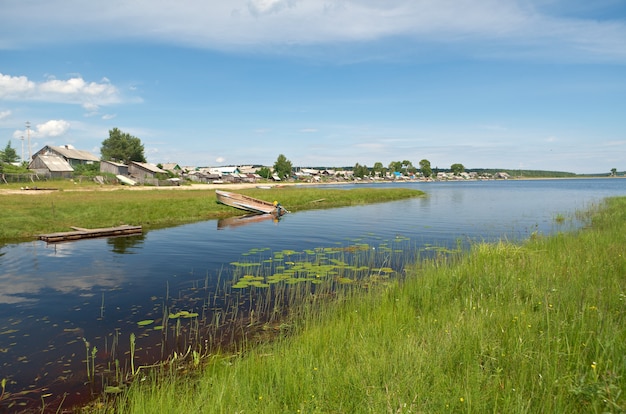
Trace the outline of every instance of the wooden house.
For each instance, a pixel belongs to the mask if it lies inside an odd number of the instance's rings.
[[[157,174],[167,174],[167,172],[153,164],[147,163],[142,163],[133,161],[128,165],[129,175],[133,178],[139,181],[143,182],[148,179],[155,179]]]
[[[49,155],[41,154],[37,154],[30,163],[28,168],[36,173],[35,174],[48,176],[52,178],[70,178],[75,170],[72,167],[66,160],[59,156],[53,154]]]
[[[55,178],[64,177],[71,177],[74,171],[73,167],[84,164],[92,164],[99,161],[99,158],[87,151],[76,149],[70,145],[66,145],[61,147],[53,146],[46,146],[34,154],[28,168],[34,171],[38,174],[48,175]]]
[[[110,173],[115,175],[119,175],[128,176],[129,174],[129,169],[128,165],[111,161],[105,160],[100,161],[100,172],[106,173]]]

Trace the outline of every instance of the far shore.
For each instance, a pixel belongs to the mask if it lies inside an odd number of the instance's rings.
[[[387,181],[339,181],[317,182],[243,183],[222,183],[218,184],[198,183],[189,183],[179,186],[147,186],[139,185],[135,186],[119,185],[99,185],[95,183],[89,186],[82,186],[74,188],[63,188],[63,191],[103,191],[126,190],[138,191],[161,190],[175,191],[194,190],[213,190],[220,189],[237,190],[268,187],[275,188],[290,186],[346,185],[353,184],[382,184],[391,183],[395,184],[412,183],[418,183],[470,181],[481,181],[474,179],[469,180],[409,180]],[[25,185],[20,188],[3,188],[0,183],[0,195],[7,194],[27,194],[31,195],[44,194],[57,190],[54,186],[54,181],[50,182],[44,182],[43,185]],[[577,176],[575,177],[513,177],[507,180],[500,179],[494,181],[549,180],[596,179],[601,178],[611,179],[622,178],[626,178],[626,176],[603,177],[591,176]]]

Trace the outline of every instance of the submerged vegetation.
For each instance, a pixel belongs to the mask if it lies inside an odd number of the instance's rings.
[[[117,226],[123,224],[141,225],[146,230],[173,226],[203,220],[223,218],[242,214],[241,211],[217,203],[213,190],[192,190],[158,189],[142,191],[124,189],[97,191],[90,185],[79,191],[26,191],[22,194],[4,194],[0,196],[0,209],[3,213],[0,231],[0,242],[23,241],[43,233],[70,231],[71,227],[94,228]],[[267,189],[245,189],[238,192],[266,200],[277,200],[292,212],[311,209],[328,208],[398,200],[424,195],[420,190],[401,188],[363,188],[347,190],[343,189],[296,186],[286,186]]]
[[[302,412],[626,412],[626,359],[626,198],[613,198],[587,216],[589,227],[576,232],[546,237],[536,235],[523,243],[475,244],[469,253],[433,251],[418,258],[402,254],[410,250],[384,246],[377,249],[361,245],[304,252],[251,251],[235,268],[231,291],[237,302],[247,301],[246,325],[259,327],[256,334],[242,336],[237,346],[228,352],[219,349],[188,352],[150,370],[132,368],[135,379],[128,388],[117,387],[85,411],[108,413],[180,412],[253,412],[257,413]],[[283,298],[292,306],[287,314],[276,299]],[[343,287],[338,289],[326,288],[318,279]],[[275,319],[255,320],[260,313]],[[299,289],[285,289],[289,281]],[[393,278],[386,277],[387,272],[398,272]]]

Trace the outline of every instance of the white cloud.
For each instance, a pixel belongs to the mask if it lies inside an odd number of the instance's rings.
[[[295,5],[295,1],[291,0],[250,0],[248,3],[248,7],[251,13],[254,15],[266,14],[280,11],[281,9],[289,7],[293,7]]]
[[[521,58],[541,56],[545,58],[554,53],[580,59],[610,59],[616,61],[626,61],[626,23],[618,19],[606,20],[568,16],[570,2],[562,0],[551,0],[548,14],[545,0],[324,0],[232,0],[227,2],[215,0],[182,0],[174,4],[148,0],[96,2],[86,2],[79,0],[30,0],[27,8],[20,1],[4,5],[0,20],[4,35],[0,40],[0,48],[25,44],[70,41],[140,39],[215,49],[250,47],[257,51],[261,47],[282,52],[295,45],[335,45],[347,42],[382,41],[388,38],[403,38],[414,46],[401,49],[403,53],[423,47],[448,45],[475,56],[506,55]],[[76,30],[81,31],[81,39],[75,39]],[[114,22],[116,30],[109,30]]]
[[[0,120],[6,119],[11,116],[12,112],[9,110],[5,110],[7,111],[0,111]]]
[[[225,158],[220,156],[221,157],[217,157],[215,160],[215,162],[220,163],[221,163],[225,162]]]
[[[11,101],[38,101],[73,104],[79,104],[90,112],[97,111],[99,106],[117,103],[121,102],[121,97],[117,88],[105,78],[99,82],[87,82],[80,77],[75,77],[65,80],[51,79],[38,83],[30,80],[24,76],[11,76],[0,73],[0,99]]]
[[[64,134],[68,131],[70,127],[70,123],[64,120],[51,120],[42,124],[38,124],[36,127],[35,136],[40,137],[55,137],[60,136]]]
[[[28,80],[28,78],[24,76],[11,76],[0,73],[0,99],[5,100],[10,100],[29,96],[34,91],[36,86],[34,82]]]

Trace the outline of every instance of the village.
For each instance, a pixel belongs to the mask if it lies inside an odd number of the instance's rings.
[[[102,160],[91,152],[77,149],[70,145],[58,146],[47,145],[32,155],[28,168],[39,180],[52,179],[73,178],[77,167],[99,165],[100,174],[94,178],[99,183],[109,182],[114,176],[120,183],[130,185],[169,186],[177,186],[183,183],[221,184],[272,182],[284,181],[269,167],[251,165],[206,167],[190,166],[182,166],[176,163],[156,164],[132,161],[128,164],[107,160]],[[479,174],[475,172],[465,172],[455,173],[438,171],[430,177],[424,177],[419,171],[414,173],[391,172],[379,173],[362,177],[355,176],[354,171],[348,168],[336,169],[294,167],[288,181],[313,183],[320,182],[398,181],[468,180],[485,179],[508,179],[512,177],[504,171],[493,174]],[[259,174],[261,168],[271,172],[267,177]]]

